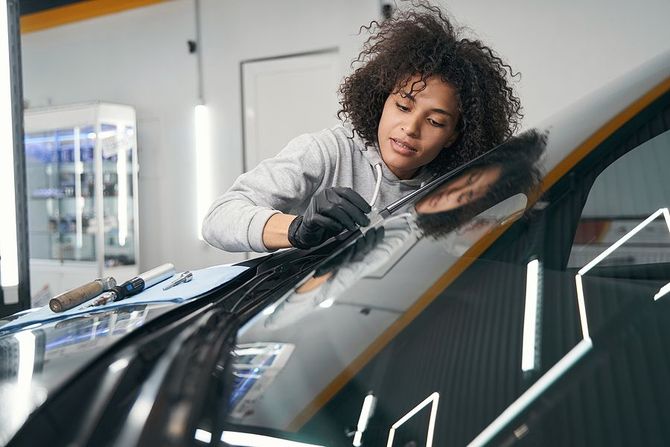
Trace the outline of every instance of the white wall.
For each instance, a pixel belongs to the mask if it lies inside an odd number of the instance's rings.
[[[187,51],[186,41],[195,38],[194,2],[190,0],[177,0],[25,35],[22,39],[24,95],[31,107],[69,103],[94,99],[129,104],[137,108],[140,170],[140,206],[141,270],[166,262],[173,262],[178,269],[191,269],[244,259],[241,255],[225,253],[210,247],[197,239],[193,108],[197,102],[196,58]],[[337,47],[342,55],[342,74],[361,42],[356,35],[360,24],[376,18],[378,1],[283,0],[245,1],[202,0],[202,39],[205,97],[211,111],[216,195],[225,190],[242,171],[241,132],[240,61],[249,59]]]
[[[440,0],[459,24],[473,29],[482,40],[490,45],[510,63],[515,70],[523,74],[517,87],[525,110],[524,127],[528,128],[597,88],[605,82],[612,80],[662,52],[670,50],[670,0],[509,0],[505,1],[485,0]]]
[[[240,255],[227,254],[206,246],[196,238],[195,173],[193,107],[196,103],[196,59],[186,51],[186,41],[195,37],[194,3],[190,0],[177,0],[25,35],[22,42],[25,97],[32,107],[97,99],[128,104],[137,107],[140,157],[140,204],[141,270],[170,260],[180,269],[190,269],[242,259]],[[524,75],[518,86],[526,112],[525,127],[529,126],[653,56],[670,48],[670,1],[650,0],[636,3],[619,0],[564,1],[536,0],[483,1],[451,0],[444,3],[458,23],[469,26]],[[202,0],[204,91],[212,116],[216,192],[223,192],[242,171],[242,143],[239,61],[334,47],[340,47],[343,75],[362,40],[356,36],[359,25],[378,17],[379,0]]]

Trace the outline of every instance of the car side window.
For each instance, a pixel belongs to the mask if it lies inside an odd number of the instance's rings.
[[[541,326],[542,330],[541,356],[544,375],[536,381],[555,380],[525,414],[522,422],[516,420],[501,439],[513,440],[490,445],[536,446],[591,445],[668,445],[670,434],[668,424],[670,388],[665,380],[670,371],[668,338],[670,334],[668,301],[670,295],[670,182],[666,172],[670,163],[670,129],[648,139],[651,119],[596,149],[602,149],[567,181],[558,192],[547,241],[559,241],[540,254],[548,257],[559,248],[571,248],[567,268],[545,269],[541,278],[543,286]],[[574,238],[570,233],[562,240],[558,232],[577,225]],[[565,250],[557,258],[563,262]],[[635,146],[631,141],[645,141]],[[579,218],[575,223],[575,209]]]
[[[644,225],[646,220],[663,208],[670,208],[670,181],[667,176],[670,165],[670,131],[666,131],[630,151],[606,168],[596,179],[590,191],[577,228],[568,263],[568,268],[580,269],[605,253],[596,265],[601,268],[620,266],[637,266],[670,262],[670,226],[662,212]],[[605,252],[627,236],[625,242],[609,253]]]

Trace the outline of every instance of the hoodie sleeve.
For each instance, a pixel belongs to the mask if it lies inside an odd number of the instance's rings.
[[[306,205],[313,194],[323,182],[326,171],[331,165],[326,160],[328,156],[312,135],[306,134],[293,139],[276,157],[263,161],[255,168],[237,178],[231,188],[214,202],[203,221],[202,232],[204,239],[213,246],[228,251],[246,251],[265,252],[270,251],[263,245],[262,234],[266,223],[272,215],[282,212],[294,212]]]

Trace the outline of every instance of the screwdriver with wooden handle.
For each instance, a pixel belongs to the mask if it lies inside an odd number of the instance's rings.
[[[116,280],[112,277],[100,278],[60,294],[52,298],[49,302],[49,307],[53,312],[58,313],[71,309],[82,303],[95,297],[106,291],[113,289],[116,285]]]

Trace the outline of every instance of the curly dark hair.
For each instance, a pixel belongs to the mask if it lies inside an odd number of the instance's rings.
[[[522,117],[520,101],[510,84],[508,77],[514,78],[517,74],[491,49],[479,41],[460,37],[458,32],[439,8],[423,2],[413,2],[414,9],[396,12],[394,16],[381,23],[374,21],[362,28],[372,33],[358,57],[352,64],[361,63],[350,76],[346,77],[339,89],[341,108],[338,112],[338,118],[351,123],[356,132],[369,147],[377,144],[377,132],[384,104],[389,95],[398,92],[406,86],[412,76],[420,75],[421,80],[413,83],[410,93],[423,90],[428,77],[437,76],[457,89],[460,108],[459,137],[448,150],[443,150],[426,168],[434,175],[441,174],[474,158],[510,137],[516,130]]]

